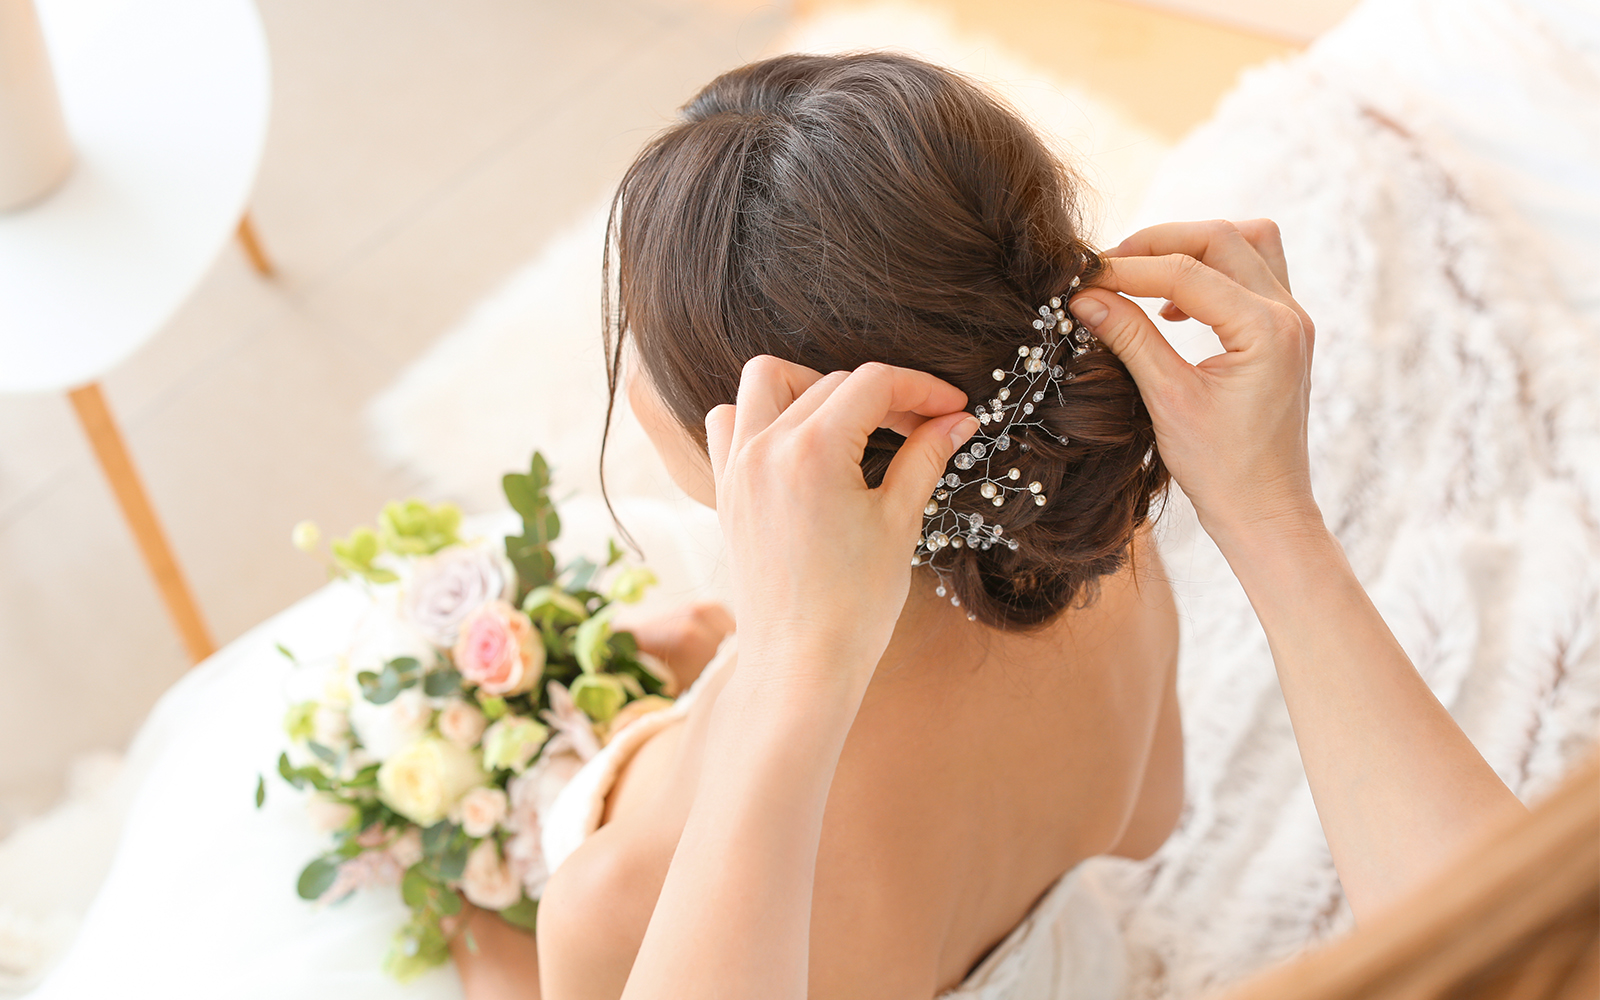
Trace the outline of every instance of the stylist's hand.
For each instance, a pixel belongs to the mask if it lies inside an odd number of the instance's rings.
[[[1275,527],[1292,530],[1321,520],[1311,495],[1306,430],[1314,331],[1311,319],[1292,297],[1278,227],[1266,219],[1233,224],[1225,222],[1172,223],[1140,230],[1108,253],[1108,272],[1072,300],[1071,312],[1126,364],[1151,414],[1161,456],[1194,506],[1203,526],[1221,543]],[[1192,366],[1180,357],[1143,311],[1122,295],[1166,298],[1165,318],[1192,317],[1214,329],[1226,352]]]
[[[735,406],[718,406],[706,416],[708,447],[716,484],[718,514],[728,545],[742,647],[797,649],[816,654],[816,669],[864,666],[868,675],[885,648],[908,593],[911,565],[925,506],[951,455],[978,428],[961,391],[926,373],[874,363],[826,375],[767,355],[746,363]],[[878,489],[868,489],[859,466],[871,432],[888,426],[907,436]]]

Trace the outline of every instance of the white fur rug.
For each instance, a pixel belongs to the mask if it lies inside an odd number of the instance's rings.
[[[1303,58],[1252,73],[1207,124],[1188,137],[1163,165],[1143,214],[1146,219],[1269,216],[1281,223],[1297,295],[1318,324],[1311,434],[1316,496],[1381,611],[1434,690],[1501,776],[1524,798],[1537,798],[1596,739],[1600,707],[1600,338],[1590,287],[1570,282],[1576,267],[1552,259],[1581,243],[1590,263],[1600,258],[1600,223],[1582,227],[1582,198],[1553,237],[1504,180],[1539,169],[1569,185],[1600,163],[1561,159],[1575,149],[1600,148],[1600,79],[1583,71],[1586,57],[1535,5],[1496,0],[1371,0]],[[1186,814],[1178,832],[1148,864],[1095,860],[1093,876],[1123,904],[1136,998],[1192,997],[1349,926],[1350,920],[1303,775],[1263,634],[1226,564],[1181,500],[1163,517],[1164,545],[1185,618],[1181,679],[1189,765]],[[1471,122],[1474,134],[1498,130],[1514,161],[1491,159],[1447,126],[1469,101],[1476,108],[1529,109],[1530,121]],[[1472,89],[1437,88],[1438,80],[1477,80]]]

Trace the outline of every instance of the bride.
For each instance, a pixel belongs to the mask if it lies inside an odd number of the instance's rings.
[[[758,722],[775,758],[837,756],[837,769],[811,792],[826,803],[814,869],[743,887],[726,904],[761,922],[776,899],[809,897],[807,975],[811,996],[930,997],[956,988],[1066,872],[1098,853],[1147,857],[1173,829],[1182,800],[1181,738],[1175,692],[1177,619],[1146,525],[1166,475],[1133,380],[1109,352],[1058,347],[1029,404],[1008,376],[1019,356],[1047,342],[1037,307],[1098,275],[1098,261],[1077,236],[1069,175],[1014,113],[957,75],[902,56],[787,56],[732,71],[711,84],[687,108],[682,122],[651,143],[624,178],[612,212],[618,289],[610,349],[613,392],[625,378],[630,401],[677,482],[692,496],[721,510],[706,443],[732,431],[735,396],[741,421],[776,403],[741,396],[769,382],[829,415],[863,386],[856,408],[887,402],[889,431],[862,435],[854,478],[922,511],[959,438],[996,444],[1003,418],[984,428],[961,407],[1007,393],[1009,439],[988,465],[1001,482],[954,489],[945,503],[950,536],[908,588],[904,569],[920,520],[880,515],[835,525],[807,516],[786,524],[794,497],[852,493],[834,470],[810,476],[812,442],[791,437],[748,501],[756,532],[784,539],[774,564],[753,572],[735,558],[738,650],[725,649],[683,712],[590,768],[615,774],[587,792],[603,822],[556,867],[540,907],[538,942],[480,915],[454,950],[468,996],[597,997],[620,996],[690,817],[707,794],[763,798],[770,772],[725,784],[717,731],[750,710],[751,688],[785,706]],[[815,714],[817,697],[860,703],[849,723]],[[876,668],[839,688],[838,665],[863,657]],[[904,552],[886,567],[874,555],[890,539]],[[929,373],[899,385],[890,364]],[[810,571],[820,560],[845,578],[822,581]],[[999,545],[980,528],[1000,525]]]
[[[612,205],[617,298],[608,333],[612,395],[625,380],[632,403],[681,487],[719,511],[734,576],[738,648],[718,657],[684,705],[573,782],[589,806],[541,901],[537,942],[480,913],[452,949],[469,998],[1116,996],[1117,982],[1086,948],[1066,955],[1024,918],[1072,891],[1072,869],[1093,854],[1149,855],[1173,828],[1182,800],[1181,735],[1173,681],[1178,623],[1146,525],[1170,466],[1245,585],[1268,633],[1329,842],[1357,918],[1382,910],[1518,804],[1425,686],[1366,598],[1312,501],[1304,446],[1312,323],[1290,296],[1281,247],[1272,224],[1167,226],[1137,234],[1103,260],[1077,238],[1071,178],[1023,122],[963,78],[904,56],[785,56],[736,70],[711,83],[634,162]],[[1212,325],[1229,352],[1193,368],[1117,292],[1168,297],[1167,314]]]
[[[732,571],[737,646],[715,614],[639,631],[691,689],[672,707],[633,723],[571,778],[542,819],[551,877],[539,909],[537,939],[469,906],[451,948],[468,1000],[694,997],[1116,998],[1115,932],[1075,882],[1075,866],[1097,853],[1147,857],[1173,829],[1182,801],[1182,746],[1174,684],[1178,620],[1147,523],[1171,471],[1240,578],[1268,635],[1321,819],[1351,906],[1363,921],[1436,873],[1483,830],[1521,808],[1429,692],[1363,593],[1311,497],[1305,452],[1312,323],[1291,297],[1282,249],[1272,224],[1175,224],[1141,232],[1102,257],[1077,236],[1072,178],[1016,116],[958,75],[901,55],[784,56],[714,80],[627,172],[613,209],[616,298],[608,336],[612,396],[625,389],[678,483],[719,513]],[[262,886],[289,883],[238,834],[255,816],[192,804],[197,775],[162,770],[148,778],[180,794],[194,827],[134,816],[95,925],[39,997],[106,993],[155,963],[171,971],[152,987],[175,996],[180,969],[196,995],[307,995],[294,978],[347,998],[388,994],[369,953],[327,962],[339,925],[374,917],[345,907],[308,919]],[[213,713],[184,759],[216,781],[238,778],[217,748],[246,738],[240,707],[260,700],[261,680],[235,672],[190,685],[188,710]],[[1189,315],[1214,329],[1228,351],[1195,367],[1178,358],[1138,308],[1119,294],[1168,298],[1168,316]],[[163,857],[188,867],[129,879]]]

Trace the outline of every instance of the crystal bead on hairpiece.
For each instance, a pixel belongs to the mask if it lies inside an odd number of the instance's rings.
[[[946,472],[924,510],[924,525],[911,565],[931,567],[938,579],[935,593],[942,598],[953,591],[938,560],[944,549],[965,547],[986,550],[998,544],[1017,550],[1018,540],[1005,534],[1003,524],[979,514],[963,515],[954,510],[954,497],[972,487],[995,508],[992,518],[1001,515],[1008,499],[1019,495],[1042,507],[1048,500],[1039,481],[1020,482],[1021,471],[1000,457],[1015,442],[1022,453],[1030,449],[1025,437],[1031,433],[1046,434],[1064,444],[1067,440],[1053,433],[1034,412],[1050,392],[1061,400],[1061,383],[1071,378],[1061,361],[1082,355],[1098,345],[1088,329],[1075,325],[1065,306],[1081,284],[1075,276],[1066,295],[1052,297],[1038,311],[1032,327],[1043,334],[1042,342],[1017,346],[1008,370],[995,367],[991,376],[1002,384],[993,395],[973,408],[980,425],[965,447],[950,459],[954,471]],[[951,605],[960,606],[959,598],[951,594]],[[1013,397],[1025,403],[1006,405]]]

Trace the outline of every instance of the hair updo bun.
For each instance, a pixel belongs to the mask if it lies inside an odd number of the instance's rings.
[[[788,54],[719,76],[686,106],[679,122],[651,141],[626,174],[613,201],[608,237],[607,328],[608,375],[614,400],[627,336],[635,338],[642,369],[673,416],[703,445],[705,413],[733,400],[747,359],[766,353],[827,373],[875,361],[931,372],[962,389],[974,403],[994,393],[992,371],[1039,337],[1031,325],[1038,305],[1097,275],[1101,259],[1079,239],[1072,175],[1013,111],[960,75],[907,56],[871,53],[838,57]],[[1038,626],[1092,595],[1094,581],[1121,568],[1153,499],[1167,483],[1147,412],[1127,369],[1108,351],[1095,350],[1069,360],[1059,402],[1052,391],[1035,415],[1066,442],[1023,431],[1029,450],[1008,463],[1043,485],[1048,504],[1008,507],[1002,521],[1019,548],[945,550],[939,560],[964,607],[985,625],[1015,630]],[[865,479],[877,486],[902,438],[880,429],[862,459]],[[958,513],[977,513],[975,496],[953,507]]]

